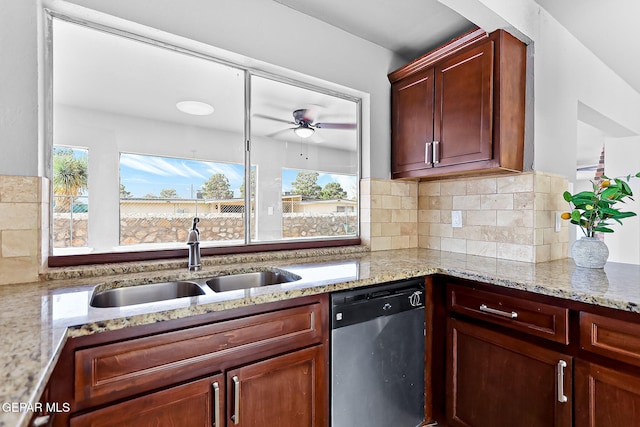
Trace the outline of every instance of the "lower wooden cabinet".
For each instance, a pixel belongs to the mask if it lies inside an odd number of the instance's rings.
[[[640,427],[640,377],[628,374],[622,371],[583,361],[577,361],[575,368],[575,397],[576,407],[581,409],[575,413],[575,427],[581,427]]]
[[[439,283],[445,287],[444,293],[436,294],[434,323],[445,325],[433,330],[446,350],[434,355],[433,365],[445,373],[433,372],[440,389],[433,389],[433,395],[444,392],[446,398],[433,409],[447,427],[493,427],[497,426],[540,427],[640,427],[640,314],[612,309],[469,281],[443,278]]]
[[[328,295],[316,295],[283,302],[213,314],[209,317],[194,319],[195,324],[170,322],[145,328],[84,337],[69,340],[52,375],[51,401],[70,402],[70,411],[54,418],[55,427],[138,427],[142,426],[209,427],[325,427],[328,422]]]
[[[227,386],[230,396],[227,412],[228,425],[247,427],[291,427],[310,426],[324,427],[327,423],[326,413],[320,409],[327,405],[327,396],[321,383],[325,373],[321,346],[315,346],[229,371],[227,375]]]
[[[538,427],[572,426],[572,404],[571,389],[572,357],[504,335],[486,328],[450,318],[448,322],[447,341],[447,426],[495,427],[500,426]]]
[[[141,397],[72,417],[70,423],[70,427],[142,427],[175,426],[209,427],[213,425],[212,420],[215,388],[223,383],[223,375],[219,375],[145,395]]]

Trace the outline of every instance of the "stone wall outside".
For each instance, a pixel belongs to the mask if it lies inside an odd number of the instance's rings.
[[[179,242],[186,241],[193,217],[189,214],[156,214],[152,215],[138,214],[122,215],[120,220],[121,230],[121,245],[148,243]],[[292,214],[283,214],[283,238],[300,238],[322,236],[343,236],[349,234],[354,234],[357,229],[357,217],[356,213],[346,214],[314,214],[294,213]],[[224,214],[207,214],[200,216],[198,228],[203,239],[208,241],[237,240],[244,241],[244,219],[242,214],[228,213]],[[73,214],[73,230],[69,229],[70,219],[69,214],[55,214],[53,227],[54,233],[54,247],[79,247],[87,245],[87,213],[79,213]],[[72,243],[70,238],[73,234]]]

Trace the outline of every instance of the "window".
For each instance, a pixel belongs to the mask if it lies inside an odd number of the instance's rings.
[[[86,212],[66,212],[68,219],[53,230],[64,228],[83,217],[85,230],[83,244],[59,243],[55,230],[52,236],[53,255],[124,252],[183,248],[194,215],[200,218],[199,228],[202,248],[358,237],[359,128],[359,100],[350,96],[235,65],[131,35],[122,36],[116,31],[106,31],[55,17],[52,21],[53,146],[63,145],[77,157],[82,149],[92,154],[86,172],[91,178],[91,194],[84,190],[72,196],[76,207]],[[316,192],[305,192],[300,180],[315,177]]]
[[[243,164],[224,163],[181,158],[174,158],[125,153],[120,153],[120,245],[137,245],[141,248],[182,244],[195,216],[200,218],[199,227],[201,231],[203,243],[212,242],[239,244],[244,243],[244,168]]]
[[[61,251],[74,252],[73,248],[86,247],[88,238],[88,214],[89,210],[88,185],[88,150],[54,145],[53,154],[53,210],[52,233],[53,247]]]

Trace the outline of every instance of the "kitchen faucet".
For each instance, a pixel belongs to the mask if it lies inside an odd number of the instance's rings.
[[[198,217],[194,217],[191,230],[189,230],[188,238],[186,243],[189,247],[188,263],[188,267],[189,271],[197,271],[201,269],[201,256],[199,244],[199,231],[197,228],[197,223],[200,221]]]

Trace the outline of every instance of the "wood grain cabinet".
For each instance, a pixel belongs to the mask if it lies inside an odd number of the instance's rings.
[[[181,426],[206,427],[212,426],[216,419],[212,417],[214,413],[212,405],[219,404],[220,391],[218,387],[222,384],[222,375],[216,376],[159,391],[72,417],[70,423],[70,427],[136,427]]]
[[[391,86],[392,134],[392,178],[414,178],[494,171],[523,171],[526,46],[503,30],[489,34],[478,28],[389,74]]]
[[[433,371],[434,382],[442,388],[432,390],[433,394],[444,393],[445,399],[433,412],[450,427],[514,426],[533,427],[571,426],[578,427],[595,427],[640,426],[640,315],[597,306],[464,280],[441,278],[435,282],[445,288],[434,304],[434,313],[440,313],[435,319],[445,324],[439,331],[436,324],[434,332],[446,350],[439,356],[435,351],[432,364],[443,372],[439,380],[437,370]]]
[[[571,356],[504,335],[491,330],[454,319],[449,319],[447,381],[447,425],[452,426],[524,426],[531,427],[572,426],[571,374],[573,361]]]
[[[582,311],[579,313],[580,327],[580,348],[608,359],[600,359],[596,362],[588,361],[577,361],[575,372],[575,394],[576,404],[581,410],[576,412],[575,427],[593,427],[640,426],[640,324],[637,319],[617,319]]]
[[[328,302],[326,294],[222,312],[201,316],[83,337],[69,341],[52,376],[51,398],[56,401],[71,402],[71,412],[55,418],[54,426],[90,427],[125,426],[198,426],[323,427],[327,424],[328,402]]]
[[[539,302],[450,283],[446,287],[448,317],[446,339],[446,417],[448,425],[461,427],[506,426],[514,425],[531,427],[572,426],[572,372],[573,358],[570,354],[530,342],[525,337],[529,335],[564,344],[568,344],[568,329],[569,315],[567,309]],[[509,331],[521,334],[521,338],[511,337]],[[494,330],[493,325],[500,326],[500,331]],[[457,314],[464,315],[460,320],[456,318]],[[474,320],[481,321],[475,325]]]
[[[324,394],[326,389],[321,383],[324,372],[321,346],[316,346],[231,370],[227,374],[227,387],[230,397],[227,407],[227,425],[250,427],[276,426],[281,427],[293,427],[308,426],[324,427],[327,423],[326,413],[321,410],[326,401]]]

